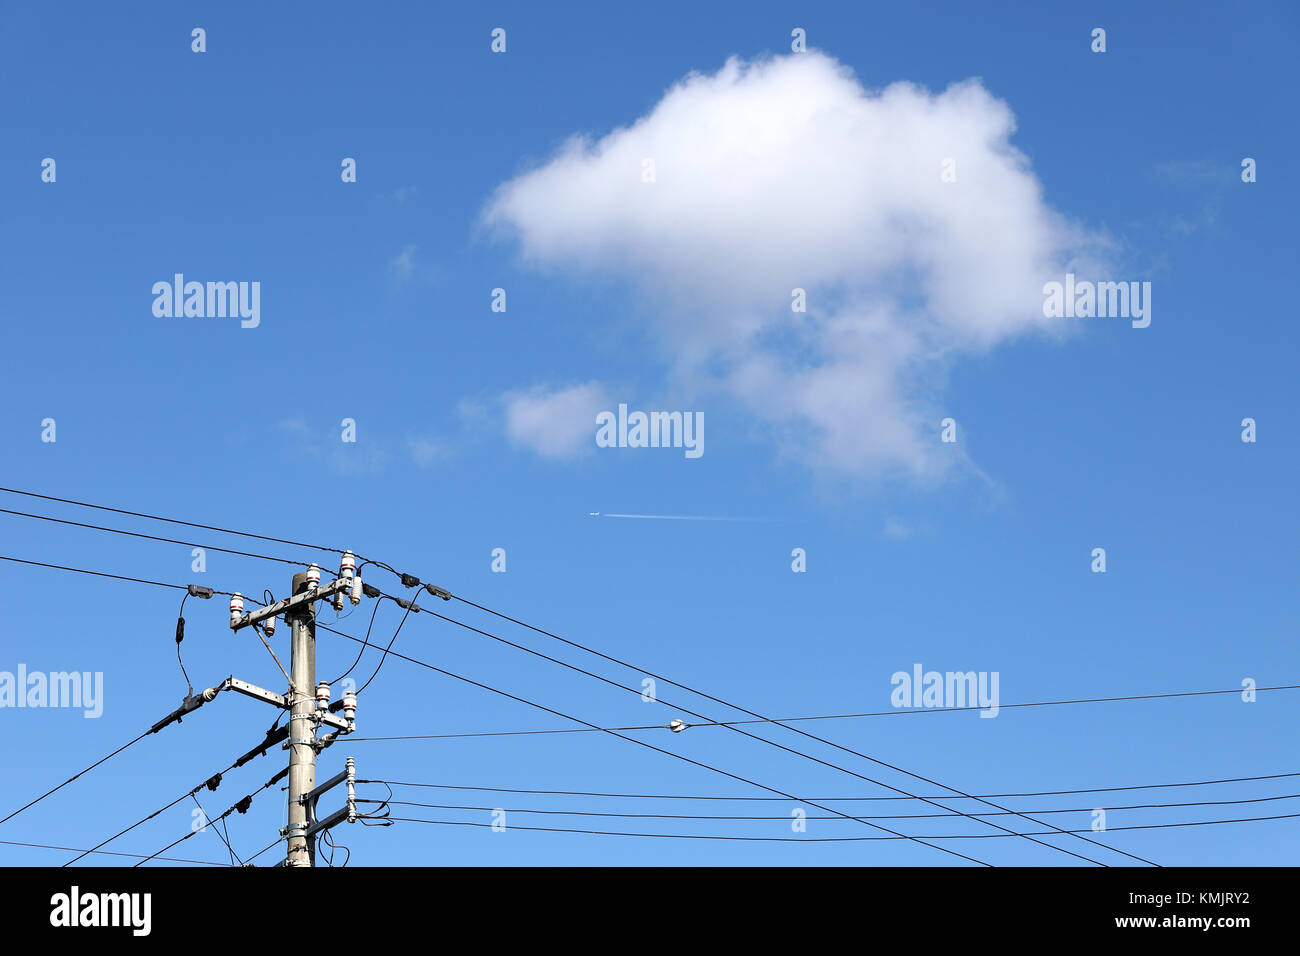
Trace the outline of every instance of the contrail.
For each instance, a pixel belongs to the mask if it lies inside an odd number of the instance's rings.
[[[769,519],[738,517],[705,516],[671,515],[630,514],[605,513],[592,512],[589,516],[596,517],[653,520],[713,521],[736,522],[747,522],[764,521]]]

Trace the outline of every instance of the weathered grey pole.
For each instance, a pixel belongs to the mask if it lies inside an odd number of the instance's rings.
[[[314,863],[313,841],[304,832],[308,824],[308,808],[300,799],[316,787],[316,726],[312,719],[315,706],[314,693],[316,677],[315,601],[309,601],[296,608],[291,619],[291,659],[292,703],[290,709],[288,744],[289,754],[288,789],[287,866],[311,867]],[[308,574],[296,573],[292,580],[292,592],[295,596],[308,588]]]

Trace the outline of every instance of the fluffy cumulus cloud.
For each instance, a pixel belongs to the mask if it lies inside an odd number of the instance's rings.
[[[604,386],[593,382],[556,389],[538,387],[525,392],[510,393],[504,396],[506,432],[511,441],[548,458],[568,458],[594,448],[595,418],[598,412],[609,409],[609,399]]]
[[[500,186],[483,213],[486,225],[517,238],[524,260],[541,267],[627,279],[652,307],[654,330],[674,383],[741,402],[783,448],[812,465],[857,474],[897,471],[934,475],[953,459],[938,443],[939,385],[950,360],[1026,333],[1054,328],[1042,313],[1043,283],[1084,266],[1091,240],[1048,207],[1027,160],[1010,142],[1016,124],[1010,108],[972,80],[936,93],[903,82],[870,92],[846,68],[823,54],[807,53],[747,63],[733,59],[714,75],[692,74],[670,89],[646,116],[599,139],[574,137],[542,165]],[[807,313],[791,311],[794,289],[807,290]],[[945,162],[956,181],[944,181]]]

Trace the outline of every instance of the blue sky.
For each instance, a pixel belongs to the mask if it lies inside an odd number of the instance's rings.
[[[1241,16],[1208,4],[1098,5],[1084,12],[1025,4],[848,10],[832,5],[656,5],[652,11],[502,6],[455,10],[323,3],[308,8],[9,5],[0,15],[3,149],[0,156],[0,280],[8,411],[0,425],[5,486],[342,548],[380,559],[473,600],[770,716],[887,711],[896,670],[997,671],[1002,703],[1295,683],[1296,337],[1291,316],[1296,201],[1289,63],[1298,25],[1294,7],[1266,3]],[[962,339],[965,317],[990,308],[979,283],[944,315],[883,397],[924,413],[895,448],[880,438],[881,409],[850,390],[833,420],[867,457],[844,464],[817,436],[825,407],[783,419],[784,398],[717,386],[683,354],[733,317],[790,318],[788,299],[756,308],[744,295],[781,271],[789,243],[722,217],[707,224],[738,241],[711,247],[682,213],[648,241],[630,212],[584,199],[589,180],[557,170],[575,201],[484,221],[500,188],[551,162],[574,134],[598,140],[647,116],[684,76],[789,54],[793,28],[807,30],[808,60],[847,69],[870,97],[899,80],[921,86],[920,105],[971,78],[1016,121],[1006,140],[1024,159],[998,168],[1100,250],[1101,277],[1152,283],[1152,325],[1102,318],[1009,325],[979,348]],[[1295,691],[1171,700],[818,722],[812,732],[971,793],[1050,791],[1294,773]],[[2,670],[104,672],[105,713],[92,721],[73,710],[0,709],[10,802],[16,807],[131,738],[177,705],[186,690],[174,657],[175,592],[12,565]],[[362,777],[511,789],[757,796],[765,792],[601,734],[338,744],[321,757],[322,778],[354,754]],[[944,864],[962,861],[907,842],[794,844],[629,838],[405,824],[337,832],[356,864]],[[233,694],[137,746],[0,828],[0,839],[88,847],[180,795],[256,743],[274,714]],[[406,621],[397,650],[603,726],[663,723],[679,714],[427,617]],[[209,552],[206,573],[191,573],[189,549],[0,515],[0,555],[282,597],[290,567]],[[573,724],[392,659],[361,699],[359,736],[564,728]],[[704,411],[707,451],[614,448],[546,446],[552,406],[527,401],[590,382],[610,405]],[[648,742],[805,798],[886,795],[880,787],[716,728],[639,733]],[[1295,858],[1297,820],[1100,834],[1101,841],[1167,864],[1283,864]],[[941,228],[936,257],[878,277],[848,255],[811,294],[810,322],[857,321],[847,303],[861,294],[899,334],[935,304],[904,281],[950,253]],[[276,689],[283,679],[251,633],[230,634],[220,600],[187,604],[186,668],[199,686],[234,675]],[[472,806],[615,812],[790,815],[791,802],[711,804],[407,791],[400,799]],[[191,279],[261,282],[261,321],[155,317],[151,287],[179,271]],[[4,507],[293,558],[327,555],[2,495]],[[640,689],[641,677],[454,603],[436,609]],[[1296,801],[1108,813],[1109,826],[1300,812]],[[952,841],[957,849],[1004,866],[1079,862],[1020,839]],[[1152,802],[1246,799],[1295,793],[1293,779],[1138,793]],[[650,832],[790,836],[789,822],[614,820]],[[274,790],[230,825],[236,851],[252,853],[274,838],[284,799]],[[918,794],[936,789],[776,728],[754,732]],[[199,797],[214,815],[262,783],[284,763],[278,750]],[[177,807],[112,845],[149,854],[190,829],[189,807]],[[1099,794],[1018,801],[1016,808],[1088,808],[1149,801]],[[784,181],[785,187],[856,215],[834,181]],[[721,720],[744,716],[660,684],[658,696]],[[734,253],[717,299],[677,297]],[[511,815],[511,824],[600,828],[612,818]],[[694,184],[745,215],[770,196],[727,193],[727,182]],[[880,835],[852,821],[809,820],[807,837]],[[226,849],[207,831],[176,848],[180,856],[222,861]],[[342,671],[355,648],[323,634],[319,669]],[[59,864],[68,854],[0,846],[6,864]],[[886,122],[879,142],[844,141],[844,156],[895,156]],[[486,812],[405,808],[396,815],[488,823]],[[727,522],[591,518],[591,512],[748,518]],[[679,166],[650,187],[669,205],[692,171]],[[401,614],[385,603],[374,630],[385,643]],[[522,395],[541,431],[510,427]],[[939,443],[939,419],[958,422],[956,448]],[[884,227],[871,235],[887,250],[909,247]],[[950,822],[886,822],[920,835]],[[339,627],[362,634],[369,602]],[[1257,160],[1258,182],[1241,182],[1242,158]],[[1092,28],[1107,30],[1107,52],[1089,50]],[[357,160],[357,182],[340,181],[342,158]],[[190,51],[192,28],[206,29],[207,52]],[[791,572],[791,549],[806,549],[807,572]],[[506,53],[489,50],[494,27],[507,30]],[[1107,549],[1106,574],[1089,569],[1095,547]],[[57,182],[41,182],[42,158],[56,159]],[[1256,419],[1257,442],[1240,441],[1244,417]],[[342,419],[356,420],[357,442],[340,441]],[[492,289],[507,289],[507,311],[491,311]],[[506,549],[507,572],[491,571],[492,549]],[[1050,818],[1087,829],[1086,811]],[[652,127],[671,148],[672,117]],[[574,241],[548,247],[549,228]]]

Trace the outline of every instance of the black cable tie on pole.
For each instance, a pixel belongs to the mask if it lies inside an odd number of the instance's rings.
[[[206,781],[205,785],[210,791],[214,791],[219,787],[222,780],[222,773],[217,773]]]
[[[187,589],[189,595],[204,599],[209,599],[214,595],[214,590],[210,587],[194,584],[188,584]]]

